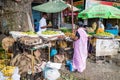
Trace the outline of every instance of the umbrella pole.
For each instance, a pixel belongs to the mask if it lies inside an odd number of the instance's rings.
[[[71,0],[71,7],[72,11],[71,9],[72,13],[72,32],[74,32],[74,21],[73,10],[73,0]]]

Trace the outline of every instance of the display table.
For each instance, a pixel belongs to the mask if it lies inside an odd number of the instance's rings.
[[[96,39],[96,56],[112,56],[118,54],[119,44],[118,40],[114,39]]]

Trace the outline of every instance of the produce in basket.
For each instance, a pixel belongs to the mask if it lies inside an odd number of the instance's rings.
[[[61,33],[57,31],[47,30],[45,31],[43,31],[42,34],[46,35],[50,35],[59,34]]]
[[[110,33],[106,32],[103,32],[95,34],[95,36],[108,37],[114,37],[114,35]]]

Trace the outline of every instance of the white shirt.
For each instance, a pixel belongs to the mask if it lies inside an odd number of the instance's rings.
[[[39,31],[41,32],[46,30],[47,28],[42,29],[41,27],[46,26],[47,26],[46,19],[43,17],[42,17],[39,23]]]
[[[104,26],[102,22],[100,20],[98,23],[100,29],[101,27],[104,31]]]
[[[115,29],[116,27],[118,31],[119,30],[119,26],[117,25],[115,25]]]

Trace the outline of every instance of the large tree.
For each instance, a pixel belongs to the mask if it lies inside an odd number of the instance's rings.
[[[27,13],[29,14],[32,19],[31,2],[32,4],[33,0],[0,0],[0,4],[1,2],[0,7],[0,25],[1,23],[0,28],[1,32],[5,32],[8,31],[6,32],[13,30],[17,30],[26,31],[30,28],[28,28],[28,24]]]

